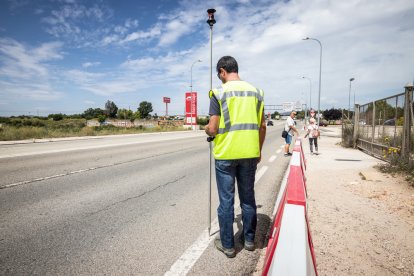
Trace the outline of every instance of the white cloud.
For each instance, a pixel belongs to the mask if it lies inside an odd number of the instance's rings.
[[[14,78],[48,78],[48,70],[47,65],[43,63],[52,60],[61,59],[62,55],[59,51],[62,44],[58,42],[45,43],[36,48],[27,48],[22,44],[12,39],[0,39],[0,60],[2,64],[0,71],[0,75],[4,77],[13,79]]]
[[[119,24],[113,24],[102,19],[111,18],[113,12],[103,6],[94,5],[95,9],[75,4],[57,10],[45,20],[50,32],[60,38],[74,37],[75,45],[81,47],[87,45],[109,52],[110,47],[119,46],[117,57],[127,53],[121,51],[128,49],[129,59],[110,68],[94,68],[97,64],[86,61],[82,66],[90,71],[101,69],[99,73],[69,70],[56,76],[70,81],[73,88],[99,95],[127,95],[132,92],[146,91],[145,100],[153,101],[155,112],[161,113],[164,107],[159,99],[159,92],[173,99],[169,109],[181,113],[183,109],[183,93],[189,89],[191,63],[201,58],[203,63],[197,63],[193,68],[193,88],[199,92],[199,108],[206,113],[208,108],[210,45],[206,9],[213,7],[217,10],[216,17],[217,22],[214,26],[213,67],[222,55],[233,55],[238,61],[242,78],[265,90],[266,104],[280,104],[286,101],[295,101],[304,97],[309,98],[309,82],[299,77],[304,75],[312,79],[312,106],[316,106],[318,91],[319,67],[319,45],[314,41],[302,41],[307,36],[319,39],[323,46],[322,83],[321,104],[323,108],[338,107],[348,107],[349,78],[354,76],[353,89],[356,93],[357,102],[363,102],[401,92],[405,83],[411,80],[414,74],[412,63],[414,56],[412,49],[414,38],[414,2],[407,0],[354,0],[342,2],[325,0],[271,1],[263,0],[253,1],[241,0],[204,2],[206,1],[182,1],[175,9],[154,17],[156,22],[150,22],[150,27],[142,28],[136,18],[120,19]],[[61,59],[63,55],[58,51],[60,45],[46,44],[33,49],[14,41],[0,44],[1,58],[0,77],[7,75],[14,78],[38,75],[46,79],[50,74],[49,61]],[[88,25],[82,18],[88,13],[92,18],[92,23]],[[220,84],[213,71],[213,87]],[[103,60],[98,55],[85,60]],[[17,65],[12,65],[12,60],[18,60]]]
[[[63,92],[55,89],[48,84],[44,83],[29,83],[16,85],[12,83],[4,81],[0,81],[0,85],[1,89],[0,92],[0,96],[5,99],[18,100],[18,101],[23,99],[27,100],[46,101],[53,101],[61,98],[64,94]]]
[[[179,38],[190,33],[195,31],[194,27],[199,20],[198,13],[187,13],[187,11],[180,11],[177,16],[172,18],[164,17],[160,17],[161,19],[164,18],[168,19],[168,22],[164,25],[163,29],[162,36],[160,36],[159,45],[165,47],[173,44],[179,40]]]
[[[160,35],[161,33],[159,26],[155,26],[146,32],[144,31],[140,31],[134,32],[126,36],[126,38],[121,41],[121,43],[125,43],[138,40],[151,39]]]
[[[82,64],[83,69],[84,68],[87,68],[100,65],[102,63],[98,62],[86,62]]]
[[[119,36],[117,35],[110,35],[105,37],[104,37],[101,42],[100,45],[105,46],[106,46],[114,42],[120,41],[119,40]]]
[[[140,88],[145,86],[145,80],[138,80],[128,76],[127,72],[120,72],[119,74],[103,73],[94,73],[78,70],[70,70],[65,73],[65,78],[71,83],[82,90],[92,93],[96,95],[104,96],[108,96],[115,95],[120,93],[124,93],[136,91]]]
[[[128,18],[125,22],[125,24],[124,24],[127,29],[134,28],[138,27],[138,20],[134,19],[132,19]]]
[[[414,12],[414,2],[406,0],[393,1],[389,0],[375,1],[350,1],[346,2],[328,1],[311,1],[269,2],[263,5],[249,5],[229,6],[209,4],[200,9],[215,7],[217,23],[214,27],[213,67],[220,56],[229,55],[236,57],[239,62],[241,77],[266,90],[266,104],[280,104],[285,101],[296,101],[306,95],[306,101],[309,101],[309,82],[300,78],[304,75],[312,79],[312,106],[316,106],[318,95],[319,63],[319,45],[313,41],[301,41],[306,36],[318,38],[322,42],[323,50],[321,108],[347,107],[349,78],[356,77],[353,87],[356,93],[357,102],[361,103],[401,92],[405,83],[411,80],[414,74],[411,63],[414,58],[412,47],[414,40],[414,21],[410,15]],[[164,71],[175,80],[175,95],[182,95],[185,91],[191,63],[200,58],[204,60],[203,64],[194,67],[193,76],[198,91],[208,91],[209,87],[209,52],[208,27],[204,25],[205,44],[190,47],[187,55],[176,60],[176,63],[160,63],[159,58],[135,60],[137,66],[147,66],[152,63],[168,68]],[[170,19],[171,30],[175,30],[181,25],[182,29],[165,41],[165,45],[169,45],[182,35],[189,35],[184,25],[180,24],[173,15],[164,15],[163,19]],[[197,14],[201,7],[196,4],[182,5],[182,14]],[[208,97],[199,96],[199,109],[208,110]],[[220,84],[213,71],[213,86]],[[155,108],[162,109],[160,104]]]
[[[30,48],[12,39],[0,39],[0,77],[2,80],[0,84],[1,92],[3,98],[16,97],[16,96],[40,100],[49,100],[61,97],[62,93],[53,88],[50,84],[51,77],[48,62],[64,58],[60,52],[61,42],[42,43],[39,47]]]
[[[71,42],[78,47],[86,46],[89,47],[95,45],[94,41],[100,41],[106,29],[101,27],[105,22],[113,16],[113,10],[102,4],[94,4],[89,6],[78,4],[74,1],[66,1],[65,4],[50,12],[50,15],[44,17],[42,21],[46,24],[45,31],[57,38],[64,38],[67,42]]]

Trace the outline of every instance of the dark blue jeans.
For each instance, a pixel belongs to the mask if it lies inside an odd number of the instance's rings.
[[[220,237],[223,247],[228,248],[233,248],[234,246],[233,232],[234,214],[235,180],[236,178],[242,214],[243,230],[243,236],[246,241],[254,242],[257,222],[257,209],[255,199],[254,185],[255,179],[255,174],[257,167],[257,158],[250,159],[228,160],[215,160],[217,186],[220,204],[217,210],[220,229]]]

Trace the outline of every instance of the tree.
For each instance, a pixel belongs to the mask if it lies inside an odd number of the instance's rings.
[[[133,119],[133,111],[126,109],[118,109],[117,116],[118,119],[125,119],[123,120],[129,119]]]
[[[98,117],[98,121],[101,123],[105,122],[106,118],[106,116],[104,115],[99,115]]]
[[[99,118],[99,116],[104,115],[105,115],[105,112],[101,108],[97,108],[93,109],[94,108],[89,108],[83,112],[82,117],[88,120],[95,118]]]
[[[118,108],[113,101],[110,101],[108,100],[105,105],[105,112],[107,116],[111,118],[115,118],[118,110]]]
[[[152,103],[145,101],[144,101],[139,104],[138,110],[141,116],[141,118],[147,118],[149,114],[153,111],[152,104]]]
[[[330,110],[326,110],[322,113],[324,118],[327,120],[337,120],[341,118],[342,116],[342,111],[338,109],[331,108]]]
[[[139,111],[137,109],[137,111],[133,113],[133,118],[135,119],[139,119],[137,120],[141,119],[141,115]]]
[[[280,116],[280,113],[277,111],[276,111],[272,114],[271,115],[271,119],[275,119],[277,117],[275,116]]]

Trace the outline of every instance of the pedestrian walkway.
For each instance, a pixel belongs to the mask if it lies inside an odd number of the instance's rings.
[[[414,209],[414,189],[400,177],[384,174],[374,167],[383,162],[373,157],[356,149],[340,147],[340,127],[321,128],[321,137],[319,143],[320,156],[310,155],[307,141],[304,141],[304,148],[308,162],[307,173],[308,200],[310,227],[315,248],[317,266],[319,275],[414,275]]]
[[[321,127],[321,137],[319,141],[319,155],[311,155],[308,140],[303,138],[303,147],[307,161],[306,178],[307,176],[308,210],[310,227],[316,258],[317,269],[319,275],[414,275],[414,208],[414,188],[404,181],[401,176],[393,176],[381,173],[375,166],[383,162],[357,149],[345,148],[340,145],[341,139],[341,126],[336,126]],[[260,260],[254,275],[262,275],[264,249]]]

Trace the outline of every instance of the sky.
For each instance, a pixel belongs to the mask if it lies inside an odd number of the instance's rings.
[[[207,9],[214,7],[216,23],[213,28],[213,87],[219,86],[220,82],[215,73],[215,66],[219,58],[226,55],[235,57],[239,65],[240,78],[265,91],[265,105],[280,105],[287,102],[300,102],[316,108],[319,96],[319,75],[321,47],[316,40],[303,40],[306,36],[320,40],[322,47],[322,63],[320,101],[321,109],[334,108],[348,108],[350,91],[350,78],[355,78],[351,87],[351,106],[355,95],[356,103],[362,104],[403,92],[406,84],[414,80],[414,0],[357,0],[341,1],[307,0],[285,1],[268,0],[184,1],[156,0],[149,1],[105,0],[90,1],[70,0],[0,0],[0,116],[23,115],[47,115],[53,113],[78,114],[89,108],[103,108],[107,100],[113,101],[118,107],[136,110],[140,102],[149,101],[158,115],[165,115],[165,105],[162,101],[163,97],[171,97],[168,114],[184,115],[185,92],[189,92],[192,72],[193,91],[198,92],[198,114],[207,114],[209,105],[208,92],[210,88],[210,29],[207,23]]]

